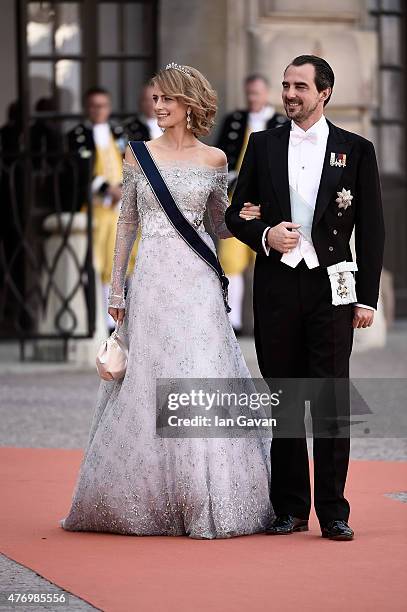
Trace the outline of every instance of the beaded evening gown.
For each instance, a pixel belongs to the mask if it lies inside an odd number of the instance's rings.
[[[96,531],[135,535],[187,535],[194,538],[222,538],[264,531],[273,518],[269,498],[270,470],[269,439],[256,436],[249,438],[159,438],[155,429],[155,386],[157,378],[250,378],[249,373],[225,309],[219,279],[210,267],[196,255],[177,233],[163,213],[139,167],[123,162],[123,199],[118,223],[109,306],[127,306],[124,322],[120,329],[130,349],[126,376],[120,381],[101,381],[87,445],[68,514],[60,523],[64,529],[72,531]],[[213,231],[220,238],[231,237],[223,220],[227,204],[227,167],[193,166],[187,163],[162,162],[158,166],[180,209],[214,251],[216,246],[202,224],[206,209]],[[123,291],[128,260],[139,224],[142,231],[136,263],[125,299]]]

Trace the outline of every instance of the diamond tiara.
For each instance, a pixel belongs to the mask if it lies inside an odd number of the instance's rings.
[[[170,62],[172,63],[167,64],[165,68],[166,70],[169,69],[174,69],[182,72],[187,75],[191,76],[191,72],[183,66],[178,64],[174,62]]]

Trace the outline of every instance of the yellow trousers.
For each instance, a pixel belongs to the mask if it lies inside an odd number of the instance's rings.
[[[228,239],[220,240],[218,247],[219,260],[226,275],[232,275],[241,274],[250,266],[254,264],[256,253],[248,246],[236,238],[230,238]]]
[[[99,274],[103,284],[110,284],[112,272],[114,252],[119,211],[113,208],[95,204],[93,207],[93,219],[94,223],[93,234],[93,243],[94,263],[95,269]],[[134,268],[140,236],[140,232],[138,232],[136,239],[131,252],[127,271],[127,275],[131,274]],[[88,206],[83,205],[80,212],[86,212]]]

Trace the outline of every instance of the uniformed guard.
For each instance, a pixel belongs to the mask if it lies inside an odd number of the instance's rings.
[[[226,116],[223,122],[217,144],[227,155],[229,170],[229,194],[231,198],[246,148],[250,133],[282,126],[287,120],[286,116],[276,112],[275,108],[269,103],[269,81],[264,75],[256,73],[246,77],[244,83],[247,106],[246,110],[236,110]],[[242,309],[244,293],[244,271],[254,263],[255,254],[249,247],[235,238],[221,241],[219,248],[219,255],[223,268],[229,279],[229,303],[231,307],[230,319],[237,335],[242,331]]]
[[[79,196],[78,209],[82,211],[86,210],[88,204],[87,199],[89,179],[91,182],[94,225],[93,242],[94,261],[96,272],[100,274],[104,292],[105,311],[109,328],[114,327],[114,321],[107,312],[107,298],[111,276],[117,223],[121,200],[122,158],[127,142],[127,137],[122,126],[116,125],[109,121],[111,110],[111,100],[109,92],[105,88],[97,87],[88,90],[85,94],[84,99],[85,121],[72,129],[68,134],[68,145],[70,151],[78,153],[80,159],[87,163],[79,163]],[[137,241],[132,250],[129,265],[128,274],[133,270],[137,247]],[[88,176],[88,159],[93,156],[93,177]]]
[[[141,91],[139,101],[139,112],[125,122],[123,126],[129,140],[134,141],[142,140],[145,141],[151,140],[157,138],[162,135],[162,130],[158,125],[156,116],[154,110],[153,97],[153,87],[149,84],[145,84]]]

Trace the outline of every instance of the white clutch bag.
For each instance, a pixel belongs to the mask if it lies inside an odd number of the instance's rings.
[[[116,323],[115,329],[109,338],[102,343],[96,357],[96,368],[99,375],[103,380],[109,381],[122,379],[124,377],[126,370],[128,358],[128,348],[123,340],[119,337],[118,332],[119,325]]]

